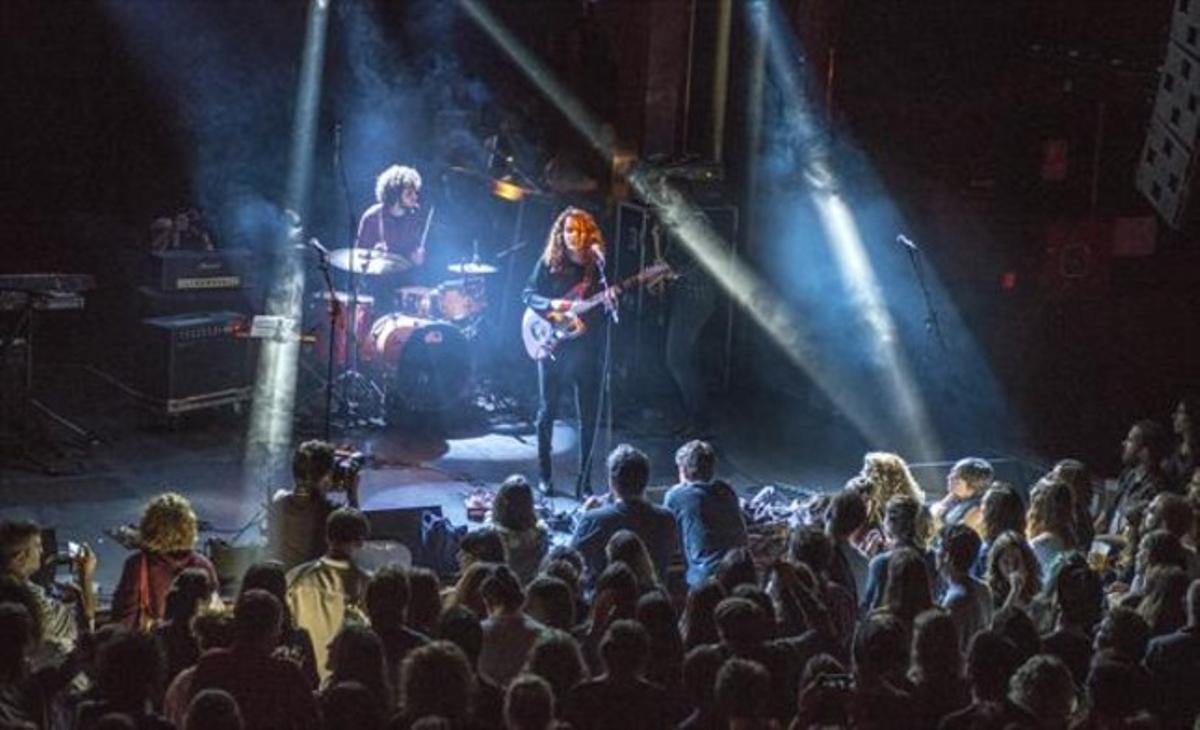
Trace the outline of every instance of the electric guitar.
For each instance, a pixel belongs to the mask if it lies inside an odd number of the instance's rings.
[[[568,311],[549,311],[539,312],[527,307],[522,320],[521,333],[527,354],[534,360],[553,358],[556,348],[563,342],[580,337],[587,331],[587,325],[581,316],[603,303],[606,296],[610,294],[615,298],[627,289],[656,282],[674,276],[668,264],[661,263],[647,268],[616,285],[582,300],[576,301]]]

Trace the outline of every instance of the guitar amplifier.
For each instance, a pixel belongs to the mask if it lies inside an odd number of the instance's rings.
[[[149,253],[150,267],[148,282],[162,291],[229,289],[240,289],[247,285],[246,278],[251,268],[251,252],[245,249],[224,249],[209,252],[176,250]]]
[[[249,400],[252,391],[250,339],[236,336],[236,332],[249,328],[248,316],[233,312],[205,312],[143,319],[141,323],[138,377],[135,389],[143,398],[173,414],[219,405]]]

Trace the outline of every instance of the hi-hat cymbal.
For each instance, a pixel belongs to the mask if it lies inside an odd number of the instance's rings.
[[[330,252],[329,261],[335,268],[360,274],[373,275],[382,275],[402,272],[412,268],[412,262],[402,256],[372,249],[356,249],[344,248]]]
[[[463,263],[450,264],[447,268],[449,272],[464,275],[488,275],[498,273],[497,267],[489,264],[478,262],[467,262]]]

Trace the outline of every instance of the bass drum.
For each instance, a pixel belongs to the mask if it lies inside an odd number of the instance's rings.
[[[399,312],[381,318],[372,325],[371,340],[376,350],[376,363],[382,371],[388,410],[424,412],[442,411],[458,404],[466,394],[471,375],[470,353],[466,339],[458,329],[449,324],[413,317]]]

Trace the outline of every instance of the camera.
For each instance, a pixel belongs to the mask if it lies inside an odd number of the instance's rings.
[[[366,455],[360,451],[349,449],[337,449],[334,453],[332,476],[332,487],[334,491],[347,491],[353,486],[355,478],[366,462]]]

